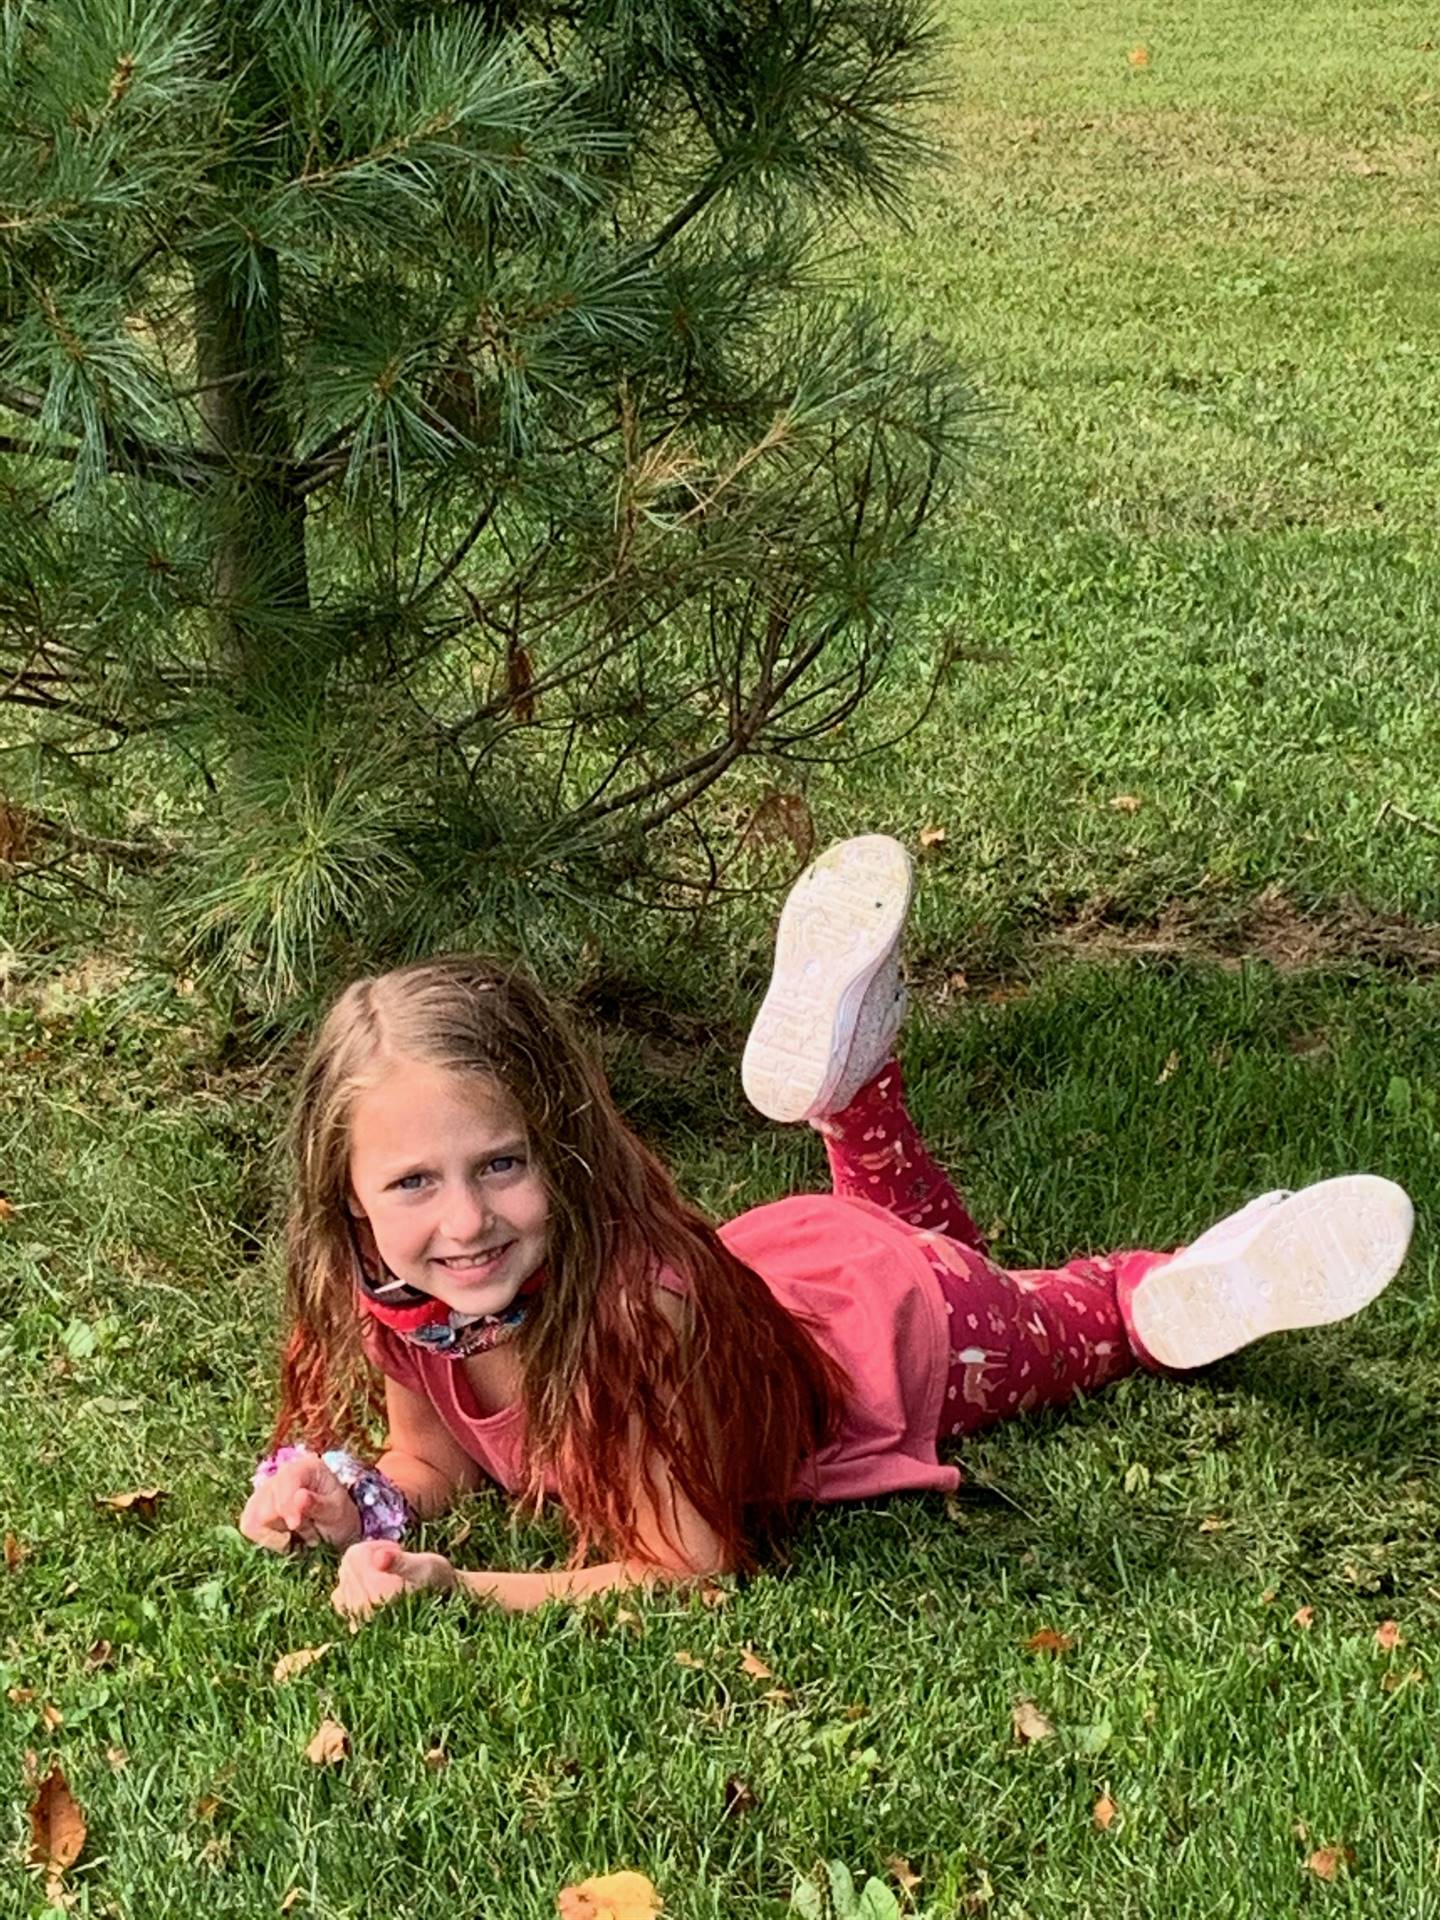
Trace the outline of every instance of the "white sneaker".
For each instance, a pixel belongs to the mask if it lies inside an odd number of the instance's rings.
[[[1201,1367],[1273,1332],[1330,1323],[1350,1317],[1380,1294],[1403,1262],[1413,1227],[1413,1206],[1401,1187],[1377,1176],[1355,1175],[1326,1180],[1294,1193],[1266,1194],[1212,1228],[1138,1283],[1129,1305],[1135,1332],[1149,1353],[1164,1366],[1184,1370]]]
[[[741,1068],[744,1091],[757,1110],[778,1121],[812,1120],[841,1109],[888,1060],[904,1012],[905,996],[899,983],[897,947],[911,896],[912,868],[906,849],[889,836],[871,835],[839,842],[827,849],[795,882],[780,916],[772,981],[747,1041]]]

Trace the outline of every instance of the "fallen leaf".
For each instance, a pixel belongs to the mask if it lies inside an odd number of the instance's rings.
[[[1023,1650],[1033,1653],[1043,1653],[1058,1657],[1072,1650],[1075,1643],[1070,1636],[1051,1628],[1042,1628],[1030,1636],[1023,1644]]]
[[[112,1644],[104,1639],[94,1642],[85,1657],[84,1670],[92,1673],[115,1665]]]
[[[1118,1809],[1108,1793],[1104,1791],[1094,1805],[1092,1817],[1095,1825],[1101,1831],[1107,1831],[1114,1821]]]
[[[275,1684],[283,1685],[319,1660],[334,1647],[336,1643],[324,1643],[316,1647],[295,1650],[280,1657],[274,1667],[272,1677]]]
[[[37,1698],[37,1689],[30,1687],[13,1686],[7,1690],[7,1699],[10,1705],[18,1709],[27,1707]]]
[[[1395,1620],[1384,1620],[1377,1628],[1375,1634],[1376,1645],[1383,1651],[1389,1652],[1404,1644],[1403,1634]]]
[[[808,860],[815,849],[816,835],[813,819],[807,803],[800,794],[771,789],[763,796],[749,815],[741,832],[741,849],[788,841],[799,859]]]
[[[619,1607],[614,1616],[614,1623],[616,1627],[625,1629],[637,1634],[643,1632],[643,1623],[640,1615],[629,1609]]]
[[[1225,1529],[1229,1523],[1223,1517],[1215,1515],[1209,1515],[1200,1524],[1198,1530],[1199,1534],[1215,1534]]]
[[[748,1783],[740,1775],[730,1775],[725,1782],[723,1805],[723,1814],[728,1817],[735,1817],[753,1810],[759,1805],[758,1797]]]
[[[1035,1743],[1053,1737],[1056,1731],[1054,1725],[1043,1715],[1033,1703],[1027,1700],[1016,1704],[1012,1713],[1012,1726],[1015,1739],[1023,1744]]]
[[[774,1688],[760,1696],[763,1701],[769,1704],[777,1706],[790,1704],[794,1698],[793,1693],[783,1688]]]
[[[663,1901],[652,1883],[643,1874],[627,1870],[604,1876],[594,1877],[560,1891],[556,1904],[561,1920],[649,1920],[662,1911]]]
[[[6,1569],[14,1573],[28,1556],[28,1550],[13,1531],[7,1531],[4,1536],[3,1552]]]
[[[1136,68],[1145,68],[1149,66],[1151,57],[1147,48],[1143,45],[1137,45],[1131,49],[1128,55],[1129,64]]]
[[[41,1711],[41,1719],[47,1731],[55,1732],[63,1725],[63,1715],[60,1709],[54,1705],[47,1703]]]
[[[212,1794],[203,1796],[197,1800],[194,1811],[195,1818],[205,1824],[213,1821],[221,1806],[221,1802],[218,1796]]]
[[[85,1842],[87,1830],[83,1813],[71,1793],[63,1770],[56,1763],[38,1784],[29,1811],[31,1837],[30,1860],[45,1872],[47,1896],[54,1902],[57,1892],[62,1892],[63,1876],[79,1857]]]
[[[423,1764],[429,1772],[437,1772],[444,1769],[449,1763],[449,1756],[441,1745],[434,1745],[426,1751],[423,1757]]]
[[[106,1749],[106,1759],[112,1770],[118,1772],[128,1767],[128,1753],[124,1748],[117,1745],[109,1745]]]
[[[1172,1049],[1168,1055],[1156,1080],[1156,1085],[1165,1085],[1179,1069],[1181,1062],[1181,1057],[1178,1049]]]
[[[1306,1861],[1306,1867],[1320,1878],[1328,1882],[1335,1880],[1341,1867],[1351,1865],[1355,1858],[1353,1849],[1346,1847],[1326,1847],[1313,1851]]]
[[[904,1893],[911,1894],[922,1884],[922,1876],[914,1871],[908,1859],[897,1855],[890,1857],[885,1865]]]
[[[1315,1608],[1313,1604],[1306,1604],[1298,1608],[1292,1617],[1292,1624],[1307,1632],[1312,1628],[1315,1615]]]
[[[699,1597],[704,1605],[710,1609],[719,1609],[728,1605],[731,1597],[730,1590],[707,1582],[698,1589]]]
[[[1424,1678],[1420,1667],[1413,1667],[1405,1673],[1393,1668],[1387,1670],[1382,1676],[1380,1683],[1383,1691],[1393,1694],[1410,1685],[1418,1683]]]
[[[1140,797],[1132,794],[1124,793],[1112,797],[1108,803],[1111,810],[1127,814],[1134,814],[1140,810],[1143,803]]]
[[[13,1203],[6,1195],[0,1193],[0,1224],[12,1218],[15,1210]]]
[[[674,1656],[675,1664],[688,1669],[704,1671],[704,1663],[689,1651],[683,1649],[676,1652]]]
[[[340,1764],[349,1756],[349,1735],[343,1725],[330,1717],[323,1719],[315,1734],[305,1750],[305,1757],[315,1766]]]
[[[773,1680],[775,1676],[772,1670],[747,1646],[744,1650],[740,1665],[742,1673],[756,1680]]]
[[[939,825],[930,825],[920,830],[918,837],[919,843],[922,848],[927,849],[944,844],[947,837],[946,829]]]
[[[303,1897],[301,1890],[297,1887],[291,1889],[280,1902],[278,1910],[282,1915],[290,1913]]]
[[[144,1518],[153,1518],[158,1503],[169,1496],[165,1489],[156,1488],[134,1489],[108,1495],[94,1497],[96,1505],[119,1511],[134,1512]]]

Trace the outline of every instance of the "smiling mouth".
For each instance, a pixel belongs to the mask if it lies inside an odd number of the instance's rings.
[[[460,1277],[473,1275],[482,1276],[491,1272],[513,1245],[513,1241],[477,1254],[434,1259],[433,1264],[442,1271]]]

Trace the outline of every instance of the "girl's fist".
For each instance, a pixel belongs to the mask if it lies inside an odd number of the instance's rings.
[[[356,1627],[376,1609],[404,1593],[426,1589],[445,1591],[455,1586],[457,1576],[451,1563],[440,1554],[409,1552],[391,1541],[367,1540],[351,1546],[342,1557],[332,1603],[336,1611],[349,1618]]]
[[[284,1552],[297,1543],[311,1546],[317,1542],[344,1547],[360,1538],[361,1524],[357,1507],[336,1476],[318,1455],[308,1452],[285,1461],[256,1487],[240,1516],[240,1530],[248,1539],[269,1550]]]

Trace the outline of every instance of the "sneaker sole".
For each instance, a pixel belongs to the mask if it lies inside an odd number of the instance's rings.
[[[1352,1316],[1380,1294],[1403,1262],[1413,1227],[1413,1206],[1402,1188],[1377,1176],[1357,1175],[1330,1179],[1296,1193],[1269,1210],[1229,1248],[1181,1253],[1141,1281],[1131,1301],[1131,1316],[1140,1341],[1161,1365],[1182,1370],[1204,1366],[1271,1333],[1332,1323]]]
[[[903,930],[912,890],[912,865],[903,847],[889,836],[871,835],[844,841],[828,849],[795,883],[780,916],[771,984],[751,1030],[742,1061],[742,1082],[749,1101],[760,1111],[776,1121],[797,1121],[822,1108],[827,1094],[841,1079],[859,1008],[869,984]]]

